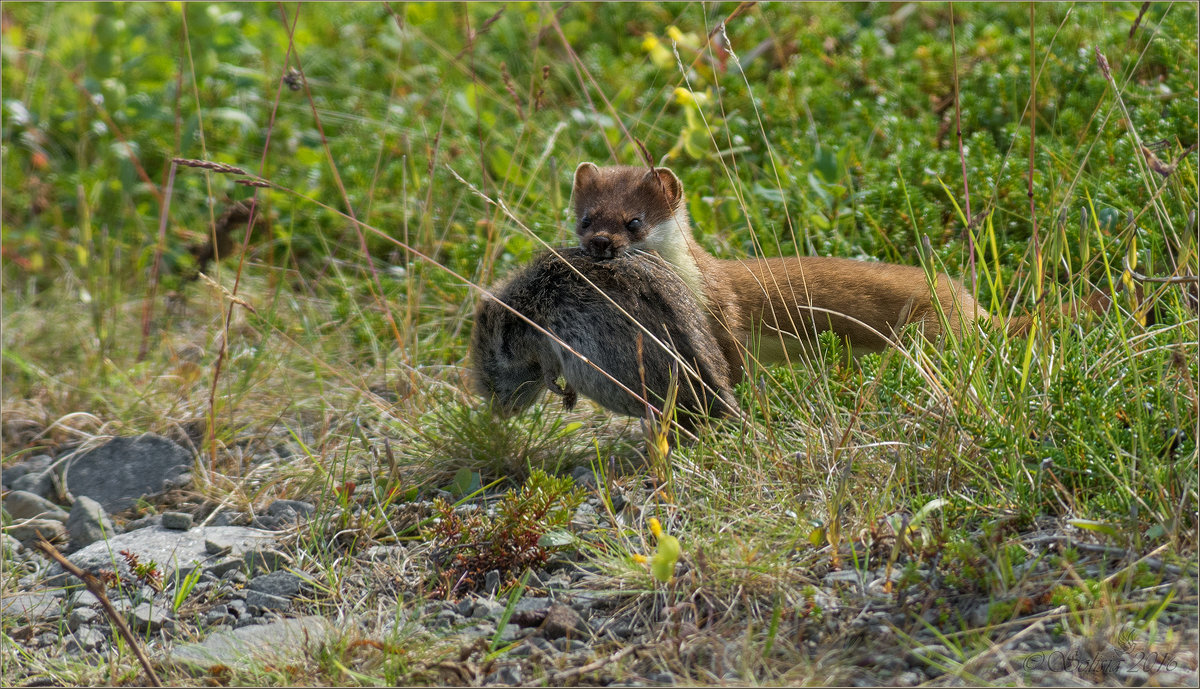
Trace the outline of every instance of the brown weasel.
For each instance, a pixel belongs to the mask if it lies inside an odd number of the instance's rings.
[[[681,426],[694,428],[694,415],[725,416],[737,407],[730,389],[728,365],[705,321],[706,313],[690,289],[661,259],[647,254],[629,254],[610,260],[597,260],[574,248],[540,254],[527,266],[490,291],[501,301],[485,296],[477,307],[472,335],[471,356],[476,390],[493,403],[493,409],[506,416],[520,412],[535,402],[545,388],[562,397],[566,407],[574,406],[577,392],[616,412],[631,416],[644,416],[647,408],[630,390],[660,408],[675,372],[677,379],[676,409]],[[504,303],[561,340],[561,344],[506,308]],[[563,344],[586,358],[588,362],[565,348]],[[591,364],[619,381],[620,386]],[[681,359],[692,372],[679,365]]]
[[[710,314],[709,321],[729,362],[734,384],[742,377],[742,358],[737,346],[748,347],[761,363],[778,362],[801,355],[808,340],[827,329],[847,339],[855,354],[882,350],[902,327],[915,322],[925,336],[936,340],[946,327],[957,336],[964,326],[978,320],[999,322],[982,309],[961,283],[940,272],[934,278],[932,291],[925,271],[918,267],[823,257],[794,257],[741,260],[716,260],[693,240],[680,179],[667,168],[600,167],[585,161],[575,171],[573,194],[576,216],[576,232],[584,249],[593,256],[609,258],[636,248],[656,252],[674,267],[680,277],[701,297]],[[1003,324],[1014,335],[1028,328],[1028,319],[1016,319]]]

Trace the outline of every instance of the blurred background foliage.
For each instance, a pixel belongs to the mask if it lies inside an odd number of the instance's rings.
[[[251,238],[248,271],[273,274],[286,268],[317,276],[334,263],[365,275],[368,263],[347,212],[478,283],[546,243],[570,243],[570,173],[579,161],[637,164],[639,157],[625,130],[682,177],[701,241],[722,256],[803,252],[916,263],[923,234],[946,269],[961,275],[968,261],[963,224],[954,207],[966,201],[955,124],[951,10],[948,4],[739,4],[159,3],[4,3],[3,11],[3,242],[5,299],[28,299],[76,282],[139,296],[148,281],[173,156],[235,164],[286,190],[257,193],[269,222]],[[1140,3],[1037,4],[1033,26],[1038,79],[1034,198],[1049,271],[1091,263],[1089,278],[1100,280],[1099,254],[1137,253],[1147,271],[1166,267],[1169,243],[1194,243],[1195,163],[1187,160],[1160,199],[1169,221],[1153,212],[1138,149],[1094,53],[1106,55],[1137,133],[1167,162],[1197,140],[1197,14],[1192,4],[1152,4],[1131,36]],[[1030,9],[1026,4],[955,4],[962,130],[972,213],[993,212],[995,236],[986,258],[1008,279],[1028,260],[1032,228],[1027,192],[1030,78]],[[173,183],[161,279],[172,288],[229,203],[255,194],[228,176],[181,167]],[[468,295],[462,281],[443,271],[414,267],[394,242],[367,232],[366,247],[373,260],[395,267],[384,287],[395,298],[419,282],[430,294],[457,303]],[[453,171],[492,198],[501,198],[533,236],[454,178]],[[1101,221],[1098,241],[1084,215],[1090,199]],[[717,49],[703,48],[713,31]]]

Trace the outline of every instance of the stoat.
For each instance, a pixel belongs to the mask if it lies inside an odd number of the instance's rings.
[[[709,315],[709,323],[730,366],[733,383],[741,379],[743,362],[739,347],[747,349],[762,364],[797,358],[815,335],[830,330],[847,340],[855,354],[883,350],[902,327],[915,322],[925,336],[935,340],[947,328],[956,335],[978,319],[999,322],[982,309],[962,283],[942,273],[935,274],[932,286],[924,270],[918,267],[826,257],[792,257],[722,261],[708,254],[693,238],[681,182],[669,168],[601,167],[585,161],[576,168],[573,191],[577,235],[585,252],[598,258],[614,258],[636,250],[657,252],[700,298]],[[1002,323],[1014,335],[1028,328],[1029,320],[1022,318]]]

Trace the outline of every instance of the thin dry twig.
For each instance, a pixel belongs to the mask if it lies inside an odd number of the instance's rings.
[[[133,650],[146,673],[149,683],[158,688],[163,686],[141,644],[129,628],[124,619],[115,609],[106,594],[104,582],[94,574],[84,571],[65,557],[51,544],[43,538],[36,541],[35,546],[83,583],[87,590],[99,600],[106,615],[122,635]]]
[[[1138,282],[1158,284],[1189,284],[1200,283],[1200,276],[1192,275],[1185,275],[1165,277],[1158,277],[1148,276],[1138,273],[1130,266],[1128,256],[1123,259],[1124,262],[1123,267],[1130,277]]]
[[[546,677],[542,680],[542,684],[553,686],[562,686],[565,681],[577,678],[585,674],[599,669],[647,647],[643,644],[635,644],[623,648],[609,655],[585,665],[562,671]]]
[[[954,92],[955,126],[963,179],[964,191],[965,215],[969,224],[965,229],[967,233],[970,282],[969,289],[974,293],[976,289],[977,275],[975,261],[974,237],[971,224],[973,220],[971,209],[970,193],[962,134],[960,93],[959,84],[959,70],[953,4],[949,2],[951,39],[954,65]]]

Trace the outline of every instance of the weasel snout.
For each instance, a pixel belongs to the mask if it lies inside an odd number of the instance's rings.
[[[594,233],[584,240],[583,245],[587,253],[591,256],[595,258],[609,259],[617,256],[620,248],[611,235],[604,233]]]

